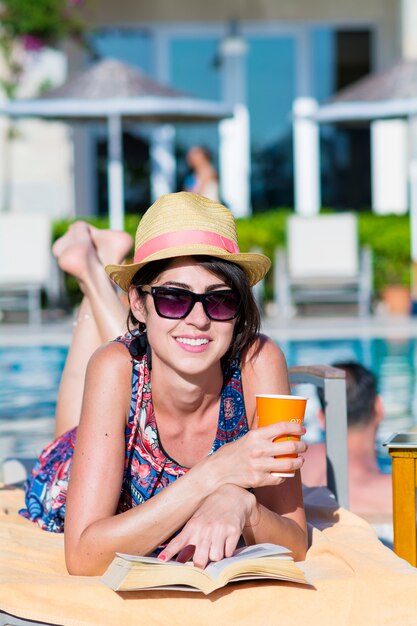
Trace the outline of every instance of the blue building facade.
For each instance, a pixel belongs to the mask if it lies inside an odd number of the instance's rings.
[[[114,57],[140,68],[157,80],[193,95],[244,107],[245,114],[234,129],[235,156],[243,155],[247,162],[228,169],[233,151],[226,150],[229,163],[224,157],[222,128],[208,125],[175,127],[172,142],[172,152],[176,166],[172,187],[180,189],[187,173],[184,155],[190,145],[201,144],[211,149],[219,172],[225,201],[234,183],[247,185],[248,210],[263,211],[273,207],[300,207],[300,186],[310,192],[310,185],[304,185],[303,168],[310,159],[308,150],[300,150],[305,157],[301,167],[297,138],[297,105],[304,99],[320,105],[341,89],[371,72],[386,68],[404,55],[407,40],[415,40],[411,26],[415,0],[346,0],[342,3],[329,0],[215,0],[204,2],[154,0],[146,3],[135,0],[102,1],[89,4],[88,19],[91,25],[91,44],[97,58]],[[319,155],[310,175],[311,187],[322,187],[313,205],[359,210],[373,206],[375,179],[379,186],[385,177],[375,177],[373,158],[373,129],[357,124],[341,126],[322,125],[319,129],[319,140],[310,152]],[[150,129],[125,127],[125,164],[127,168],[127,212],[133,209],[135,196],[144,205],[156,195],[153,156],[156,135]],[[95,209],[105,213],[105,186],[96,184],[94,189],[86,190],[85,195]],[[90,151],[104,164],[105,136],[98,131]],[[70,55],[70,70],[82,69],[89,60]],[[76,169],[76,178],[82,181],[85,164]]]

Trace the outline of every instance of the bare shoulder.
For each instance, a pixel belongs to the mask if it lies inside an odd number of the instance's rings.
[[[256,411],[256,403],[255,398],[256,394],[268,393],[271,394],[289,394],[288,370],[284,354],[277,344],[265,335],[260,335],[257,339],[242,356],[241,364],[243,389],[244,393],[246,410],[249,424],[252,424]]]
[[[242,354],[242,373],[249,372],[256,375],[260,375],[264,376],[267,368],[271,367],[273,372],[284,373],[287,375],[287,366],[285,357],[282,351],[277,344],[265,335],[260,334],[253,344]]]
[[[110,343],[102,346],[95,351],[90,359],[87,369],[82,411],[80,425],[89,424],[99,424],[108,429],[112,424],[116,429],[125,423],[129,412],[131,393],[132,367],[130,354],[124,345],[117,343]]]
[[[127,360],[129,363],[131,360],[131,356],[127,347],[122,343],[118,341],[111,341],[106,343],[105,343],[95,350],[93,354],[93,358],[102,359],[106,359],[106,358]]]
[[[131,370],[131,357],[126,347],[122,344],[118,342],[111,342],[102,345],[92,355],[89,362],[88,369],[98,370],[102,373],[108,370],[115,371]]]

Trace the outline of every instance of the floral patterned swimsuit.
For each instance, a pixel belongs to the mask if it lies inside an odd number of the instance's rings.
[[[155,415],[152,402],[150,372],[148,365],[148,358],[146,354],[137,360],[133,358],[131,409],[125,432],[126,450],[123,482],[117,513],[125,511],[144,502],[153,496],[186,473],[189,469],[180,465],[166,455],[159,440]],[[20,514],[38,524],[42,529],[54,532],[63,532],[67,490],[77,429],[75,428],[60,436],[43,450],[26,484],[25,509],[20,510]],[[249,431],[245,412],[239,359],[234,359],[228,363],[224,376],[217,431],[210,455],[223,445],[237,439]],[[128,348],[135,338],[131,333],[117,339]]]

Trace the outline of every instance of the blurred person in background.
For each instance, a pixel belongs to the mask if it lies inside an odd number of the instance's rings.
[[[189,150],[186,156],[187,164],[192,172],[186,177],[184,185],[184,190],[198,194],[217,202],[219,201],[219,183],[217,173],[212,162],[212,156],[209,150],[202,146],[192,146]]]
[[[377,430],[383,418],[384,412],[382,400],[377,391],[377,381],[375,376],[370,370],[355,362],[337,362],[332,365],[346,372],[347,413],[348,429],[347,445],[348,451],[349,502],[351,510],[371,521],[392,518],[392,482],[391,475],[382,473],[378,466],[375,445]],[[324,443],[309,444],[302,472],[302,481],[307,486],[314,486],[326,484],[326,452]],[[324,400],[322,389],[318,391],[321,409],[317,415],[323,431],[325,429]]]

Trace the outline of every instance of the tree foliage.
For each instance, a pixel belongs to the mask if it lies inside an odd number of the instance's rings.
[[[75,39],[81,41],[84,30],[84,26],[81,14],[81,8],[82,0],[0,0],[0,48],[6,64],[7,75],[1,79],[0,85],[8,98],[15,98],[24,65],[25,52],[38,50],[46,46],[55,47],[68,38]]]

